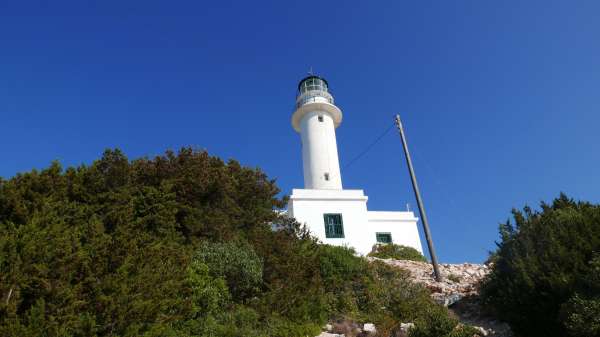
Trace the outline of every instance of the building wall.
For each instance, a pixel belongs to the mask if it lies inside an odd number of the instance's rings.
[[[418,218],[414,216],[413,212],[399,212],[377,211],[368,211],[367,217],[368,215],[369,226],[373,240],[376,240],[376,233],[378,232],[391,234],[393,243],[402,245],[412,247],[423,253],[421,242],[417,225]]]
[[[318,238],[324,243],[334,245],[345,245],[353,248],[359,253],[365,255],[369,253],[376,242],[376,232],[391,232],[393,242],[413,247],[422,252],[421,245],[416,223],[417,220],[412,212],[367,212],[367,199],[362,190],[326,190],[294,189],[288,205],[288,213],[298,221],[307,225],[312,234]],[[344,238],[326,238],[323,213],[342,213],[344,232]]]
[[[361,190],[322,190],[294,189],[290,199],[288,209],[291,215],[298,221],[307,225],[312,234],[318,238],[324,243],[335,245],[345,245],[353,247],[362,253],[366,248],[363,239],[368,223],[366,202],[367,198]],[[326,213],[342,213],[344,232],[344,238],[326,238],[324,220],[322,215]]]
[[[311,111],[304,114],[300,122],[302,146],[303,170],[304,174],[305,188],[310,189],[335,189],[342,190],[342,185],[337,148],[334,120],[329,112],[321,111]],[[325,178],[325,173],[330,177],[327,181]],[[310,106],[317,106],[315,103]]]

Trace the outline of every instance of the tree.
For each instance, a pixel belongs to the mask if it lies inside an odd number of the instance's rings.
[[[526,206],[522,211],[513,210],[514,223],[508,222],[500,226],[501,241],[497,243],[499,249],[490,256],[492,270],[482,286],[482,298],[502,319],[508,322],[517,334],[525,336],[576,336],[577,316],[572,316],[579,310],[583,318],[595,309],[594,305],[584,308],[585,304],[579,300],[578,294],[596,298],[600,285],[596,279],[589,281],[595,270],[594,254],[600,251],[600,206],[585,202],[576,202],[562,193],[552,204],[541,203],[541,211],[535,211]]]
[[[205,240],[219,241],[246,236],[247,231],[268,230],[268,223],[276,217],[272,208],[281,207],[283,201],[277,197],[279,190],[260,170],[242,167],[235,160],[227,163],[206,153],[184,148],[177,154],[170,152],[152,159],[142,158],[131,162],[120,150],[107,150],[101,158],[89,166],[73,167],[63,170],[57,162],[44,170],[18,174],[13,178],[0,181],[0,321],[0,336],[36,336],[43,330],[47,336],[137,336],[170,328],[176,322],[196,319],[197,311],[211,311],[213,300],[195,300],[194,292],[222,292],[225,298],[229,289],[220,287],[207,279],[204,290],[199,289],[199,283],[190,282],[190,270],[201,276],[202,266],[193,261],[193,254],[199,243]]]
[[[275,211],[284,207],[287,199],[279,196],[279,188],[260,169],[244,167],[234,160],[226,162],[205,152],[184,148],[177,152],[168,151],[159,157],[130,160],[119,150],[107,150],[100,159],[88,166],[62,168],[56,161],[45,170],[21,173],[8,180],[0,179],[0,336],[15,337],[105,337],[211,336],[216,337],[299,337],[317,334],[326,319],[337,317],[365,318],[390,331],[397,329],[400,320],[424,317],[425,313],[413,308],[435,306],[424,289],[411,283],[402,272],[380,264],[370,264],[347,248],[320,245],[303,226]]]

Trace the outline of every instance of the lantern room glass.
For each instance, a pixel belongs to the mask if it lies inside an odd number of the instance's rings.
[[[318,77],[310,77],[301,82],[300,87],[299,85],[300,94],[303,94],[310,91],[319,91],[328,92],[328,86],[326,81]]]

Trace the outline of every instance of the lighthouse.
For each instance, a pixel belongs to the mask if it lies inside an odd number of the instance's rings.
[[[339,163],[335,130],[342,122],[342,112],[334,103],[334,99],[329,90],[328,82],[322,77],[311,75],[301,80],[298,86],[298,93],[296,99],[296,109],[292,116],[292,126],[301,135],[304,181],[305,189],[318,189],[341,190],[342,184]]]
[[[336,105],[327,80],[323,77],[312,74],[299,81],[295,105],[291,120],[292,128],[300,135],[304,182],[304,189],[293,189],[288,204],[287,213],[301,223],[306,225],[312,235],[318,238],[322,243],[353,247],[358,254],[367,255],[374,245],[394,243],[412,247],[422,252],[421,244],[417,225],[417,219],[411,211],[368,211],[367,206],[368,198],[361,189],[343,189],[337,146],[336,130],[342,123],[342,110]]]

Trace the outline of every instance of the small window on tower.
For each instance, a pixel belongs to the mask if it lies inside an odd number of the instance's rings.
[[[330,179],[329,174],[330,173],[325,173],[324,175],[325,181],[329,181],[329,177]]]
[[[319,122],[323,122],[324,120],[322,115],[320,115],[319,117],[318,115],[318,120]]]

